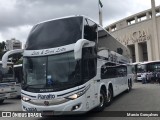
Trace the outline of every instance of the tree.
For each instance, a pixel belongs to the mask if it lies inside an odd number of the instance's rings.
[[[4,51],[5,47],[5,42],[3,41],[1,42],[0,43],[0,59],[2,59],[2,57],[6,51]]]
[[[7,58],[11,58],[11,59],[14,64],[18,62],[22,56],[22,54],[20,53],[15,54],[11,55]]]

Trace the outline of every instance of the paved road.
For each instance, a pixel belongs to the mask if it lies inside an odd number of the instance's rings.
[[[107,107],[106,107],[105,111],[160,111],[160,85],[156,84],[147,84],[135,83],[133,89],[130,93],[123,93],[115,98],[111,106]],[[155,117],[150,118],[134,117],[112,117],[98,117],[101,116],[101,113],[90,113],[91,116],[92,114],[97,117],[88,117],[84,116],[80,117],[68,117],[67,119],[76,120],[99,120],[103,119],[112,120],[138,120],[136,119],[141,120],[141,119],[148,120],[159,120],[160,118],[160,117],[154,118]],[[20,111],[21,109],[21,104],[20,99],[9,99],[4,102],[4,104],[0,105],[0,111]],[[46,119],[48,118],[28,118],[30,120],[41,120]],[[67,120],[64,117],[62,118],[54,118],[54,120]],[[3,120],[8,120],[8,118],[3,118]],[[12,120],[16,120],[18,118],[12,118]],[[2,119],[1,117],[0,119]],[[25,119],[26,120],[27,118]]]

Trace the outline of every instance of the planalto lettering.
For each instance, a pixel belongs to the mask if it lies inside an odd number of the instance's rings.
[[[38,99],[54,99],[55,97],[56,96],[52,94],[44,95],[38,94]]]

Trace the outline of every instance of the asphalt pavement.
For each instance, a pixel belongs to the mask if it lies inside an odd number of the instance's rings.
[[[117,112],[120,114],[122,110],[122,112],[126,111],[129,113],[133,113],[133,111],[137,111],[139,113],[149,112],[150,113],[158,111],[160,111],[160,85],[158,84],[147,84],[135,83],[131,92],[127,93],[125,92],[119,95],[115,98],[114,97],[113,103],[109,106],[105,108],[104,112],[96,113],[88,113],[85,115],[70,117],[71,116],[65,117],[58,117],[50,118],[46,117],[40,118],[0,118],[0,120],[20,120],[24,119],[25,120],[43,120],[47,119],[62,120],[67,120],[65,119],[72,120],[115,120],[159,120],[160,118],[160,117],[109,117],[105,117],[108,112],[112,112],[113,116],[115,115],[116,116]],[[0,105],[0,111],[21,111],[21,100],[19,99],[7,99],[9,100],[5,100],[3,104]],[[91,116],[86,116],[89,115]]]

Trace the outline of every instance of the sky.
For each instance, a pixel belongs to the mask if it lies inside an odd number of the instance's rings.
[[[25,43],[28,35],[31,29],[36,23],[50,19],[67,16],[76,15],[84,15],[88,16],[97,22],[99,22],[98,13],[98,0],[0,0],[0,41],[4,41],[9,40],[13,38],[20,40],[24,45]],[[103,5],[102,11],[103,17],[103,27],[105,27],[110,24],[129,16],[134,14],[151,8],[151,0],[101,0],[101,1]],[[160,0],[155,0],[156,6],[160,5]]]

